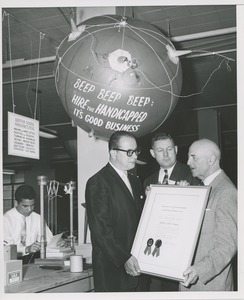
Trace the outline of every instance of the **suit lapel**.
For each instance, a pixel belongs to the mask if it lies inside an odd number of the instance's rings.
[[[222,170],[220,174],[218,174],[210,184],[209,186],[211,187],[210,193],[207,205],[208,209],[209,208],[211,207],[214,200],[214,196],[215,190],[223,180],[226,176],[226,175],[223,170]]]
[[[174,181],[178,181],[179,173],[180,169],[179,164],[177,161],[172,171],[171,175],[169,179]]]
[[[132,189],[134,197],[133,197],[131,193],[127,187],[123,180],[120,176],[109,163],[108,166],[108,167],[110,171],[116,179],[116,181],[121,188],[123,189],[130,199],[134,204],[138,201],[136,200],[135,200],[137,196],[137,192],[136,192],[133,180],[133,175],[130,175],[128,172],[128,178],[130,182]]]
[[[159,171],[155,173],[154,174],[152,178],[152,184],[157,184],[158,182],[159,175],[160,169],[159,170]]]
[[[130,197],[134,200],[132,200],[134,204],[135,204],[138,209],[139,205],[139,201],[141,194],[140,196],[140,191],[136,188],[138,183],[137,180],[137,178],[133,175],[128,172],[128,176],[132,189],[133,193],[133,197],[129,191],[130,195]]]
[[[128,178],[131,185],[131,186],[133,193],[134,198],[137,198],[137,192],[135,188],[135,185],[133,175],[128,172]]]

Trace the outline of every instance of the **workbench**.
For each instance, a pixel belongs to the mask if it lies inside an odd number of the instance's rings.
[[[84,272],[74,273],[70,273],[70,266],[43,266],[39,264],[33,263],[34,264],[23,265],[23,278],[22,282],[13,284],[11,285],[5,286],[5,293],[58,293],[62,293],[69,292],[67,293],[84,292],[92,292],[94,288],[93,279],[93,275],[92,268],[84,268]]]

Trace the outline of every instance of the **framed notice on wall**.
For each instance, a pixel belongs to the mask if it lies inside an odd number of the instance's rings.
[[[20,115],[14,113],[8,112],[8,154],[28,158],[39,159],[39,121],[37,120]]]
[[[132,248],[132,253],[138,260],[141,272],[152,275],[167,278],[178,281],[184,281],[183,273],[191,264],[205,211],[210,189],[210,187],[204,186],[191,186],[183,187],[170,185],[166,186],[162,185],[152,185],[146,200]]]

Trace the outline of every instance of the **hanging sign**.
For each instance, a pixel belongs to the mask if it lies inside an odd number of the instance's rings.
[[[120,130],[131,132],[138,138],[155,130],[168,118],[176,106],[182,85],[182,71],[179,59],[173,56],[175,49],[171,41],[155,27],[148,23],[128,17],[124,18],[118,15],[108,15],[95,17],[87,20],[78,27],[74,37],[67,36],[58,47],[55,65],[55,83],[58,94],[67,112],[75,124],[96,137],[108,140],[113,132]]]
[[[34,119],[22,116],[14,113],[8,112],[8,154],[23,157],[31,158],[35,159],[39,159],[39,121]]]

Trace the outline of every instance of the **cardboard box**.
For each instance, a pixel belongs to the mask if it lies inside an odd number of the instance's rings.
[[[20,260],[10,260],[4,262],[4,275],[5,273],[4,280],[4,286],[9,285],[17,283],[20,283],[22,280],[22,261]]]
[[[4,245],[4,261],[13,260],[17,260],[17,245],[13,244],[11,245]]]

